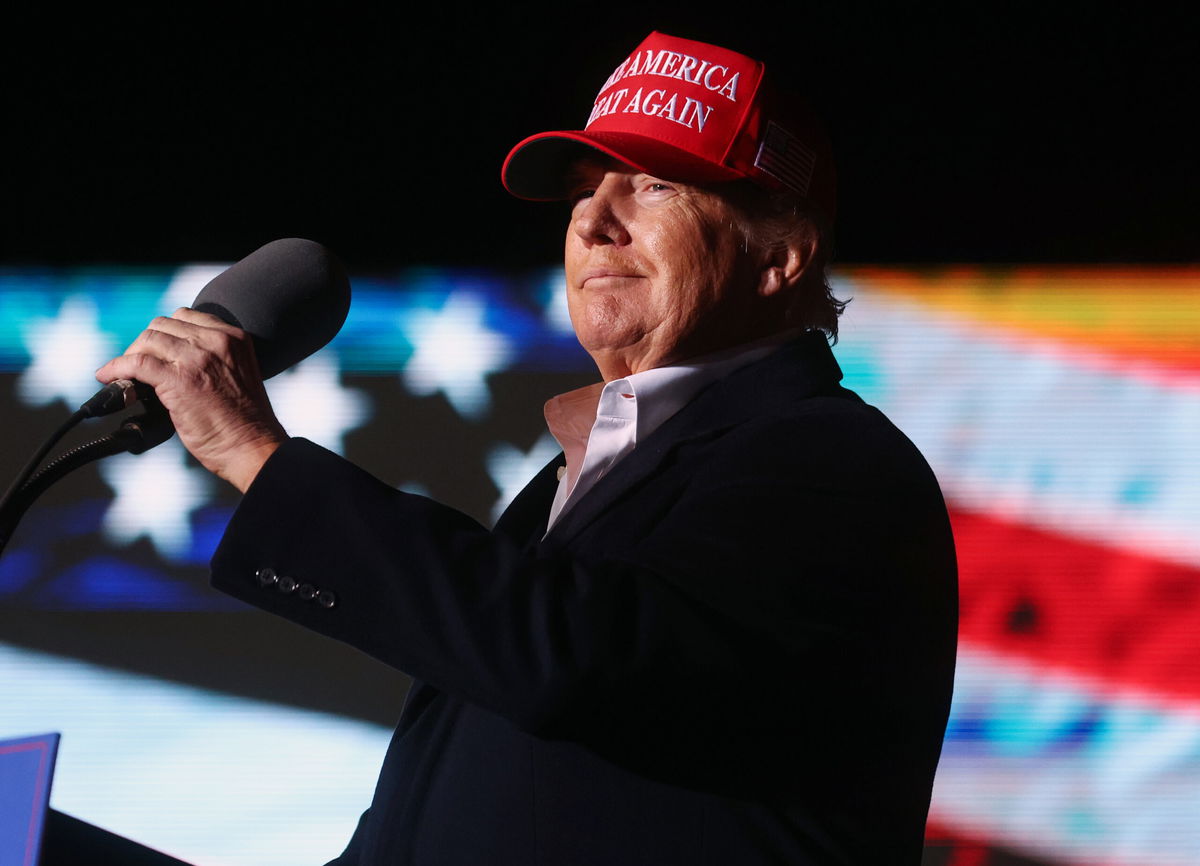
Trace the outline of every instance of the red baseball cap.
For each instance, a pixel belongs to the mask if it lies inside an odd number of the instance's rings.
[[[767,77],[763,62],[718,46],[653,32],[614,70],[599,91],[584,129],[538,133],[521,141],[509,153],[502,167],[502,181],[507,191],[520,198],[545,201],[566,199],[569,164],[585,153],[598,151],[657,177],[688,183],[705,183],[746,179],[772,190],[789,190],[813,202],[831,222],[835,212],[835,177],[830,144],[818,119],[799,98],[788,98],[776,91]]]

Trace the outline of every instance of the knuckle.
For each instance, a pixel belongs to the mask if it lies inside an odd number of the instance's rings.
[[[156,316],[147,327],[146,332],[161,333],[163,329],[171,327],[171,321],[169,317],[163,316]]]
[[[157,323],[152,322],[150,326],[143,330],[135,342],[135,345],[140,344],[148,344],[155,343],[161,340],[164,333],[153,326]]]

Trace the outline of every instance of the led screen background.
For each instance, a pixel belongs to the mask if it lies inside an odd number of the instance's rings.
[[[272,387],[288,423],[395,483],[453,503],[483,521],[546,457],[541,401],[593,376],[550,305],[563,211],[509,199],[496,171],[511,144],[540,129],[578,127],[600,82],[649,29],[740,45],[789,64],[829,125],[839,162],[838,261],[911,265],[839,269],[839,288],[852,297],[837,352],[851,386],[888,411],[931,457],[949,497],[963,565],[963,648],[957,697],[933,810],[931,866],[1200,862],[1197,839],[1196,508],[1197,270],[1200,229],[1195,143],[1197,9],[1186,4],[906,4],[797,2],[708,10],[647,0],[617,14],[524,4],[325,7],[257,20],[252,8],[28,9],[1,53],[7,158],[0,160],[0,405],[5,422],[0,478],[12,471],[88,389],[101,354],[128,341],[149,315],[188,301],[216,267],[179,262],[231,262],[275,237],[321,239],[351,265],[357,300],[351,322],[330,349]],[[208,592],[203,563],[236,499],[168,444],[135,462],[114,460],[69,477],[33,508],[0,566],[0,734],[64,730],[54,801],[57,807],[203,864],[319,863],[338,851],[368,798],[407,680],[368,658]]]
[[[931,841],[968,840],[1002,851],[1015,863],[1182,864],[1200,861],[1200,410],[1200,271],[1194,268],[844,268],[834,275],[837,293],[850,299],[836,352],[848,385],[889,414],[931,460],[950,504],[961,562],[962,637],[956,695],[932,808]],[[205,564],[237,499],[171,442],[143,455],[112,458],[65,479],[30,511],[0,563],[0,669],[5,687],[0,736],[63,731],[54,806],[199,864],[315,863],[336,855],[366,803],[407,682],[368,658],[230,601],[207,589]],[[557,269],[516,272],[423,269],[352,276],[354,301],[347,325],[328,348],[267,384],[285,426],[349,457],[392,484],[454,504],[485,524],[558,449],[545,432],[539,409],[547,396],[593,380],[591,364],[571,336]],[[134,337],[150,315],[188,302],[221,265],[137,269],[73,268],[0,270],[0,407],[5,412],[8,474],[72,406],[91,394],[94,368]],[[77,438],[99,435],[116,424],[107,418]]]

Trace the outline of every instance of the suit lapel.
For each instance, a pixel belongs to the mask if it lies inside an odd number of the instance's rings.
[[[822,334],[814,332],[806,334],[763,359],[740,369],[707,387],[624,457],[558,520],[546,538],[546,543],[558,548],[566,543],[628,492],[657,471],[670,454],[682,444],[713,436],[750,418],[779,410],[794,401],[836,388],[842,374]],[[547,518],[544,514],[540,526],[544,532]]]

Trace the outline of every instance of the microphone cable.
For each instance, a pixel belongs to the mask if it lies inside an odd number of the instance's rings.
[[[164,407],[155,399],[150,389],[135,389],[135,383],[125,380],[117,380],[103,388],[83,404],[46,439],[18,474],[0,501],[0,555],[21,518],[36,499],[55,482],[76,469],[102,458],[124,452],[138,454],[167,440],[174,434],[174,428]],[[145,408],[142,412],[128,419],[113,433],[76,447],[60,455],[45,465],[41,464],[53,447],[82,420],[107,415],[132,405],[140,398]]]

